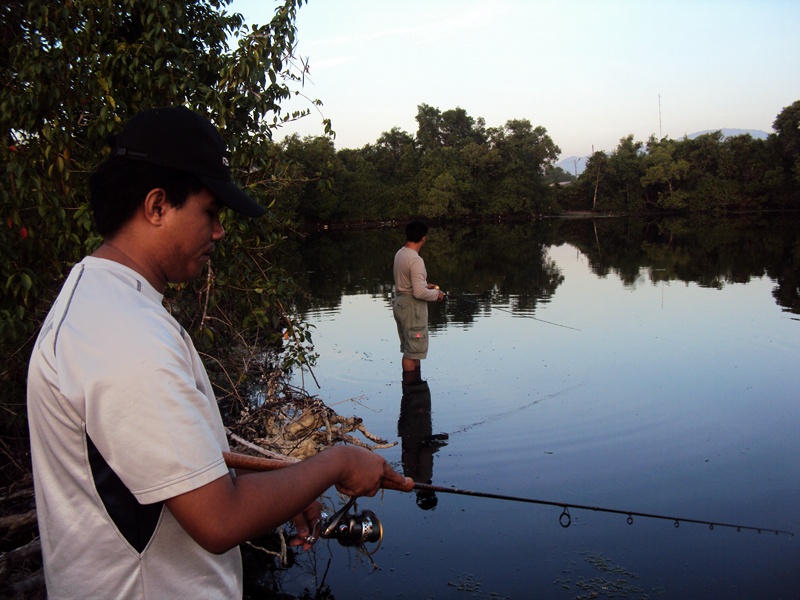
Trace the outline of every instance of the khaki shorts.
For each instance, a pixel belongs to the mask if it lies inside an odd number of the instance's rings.
[[[393,312],[397,325],[398,334],[400,339],[400,349],[404,357],[410,359],[425,359],[428,351],[428,309],[427,302],[419,300],[410,295],[404,294],[399,294],[394,297]]]

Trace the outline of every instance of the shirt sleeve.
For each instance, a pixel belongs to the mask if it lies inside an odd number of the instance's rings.
[[[423,259],[418,255],[411,259],[409,266],[410,271],[412,290],[413,296],[419,300],[430,301],[434,301],[438,300],[438,290],[427,288],[427,274]]]

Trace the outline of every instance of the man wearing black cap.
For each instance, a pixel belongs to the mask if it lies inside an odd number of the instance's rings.
[[[112,156],[98,167],[91,180],[91,204],[103,245],[73,268],[43,325],[30,360],[28,385],[28,405],[37,508],[49,598],[241,597],[242,589],[241,559],[237,545],[293,519],[298,532],[293,544],[308,549],[311,529],[321,514],[317,497],[332,485],[349,496],[375,495],[383,478],[402,484],[405,480],[380,457],[362,448],[340,445],[291,467],[268,473],[230,474],[221,454],[229,449],[209,379],[189,336],[161,304],[166,284],[199,277],[224,233],[218,215],[223,205],[247,216],[259,216],[265,211],[231,181],[224,142],[216,129],[203,117],[182,107],[148,110],[134,117],[112,143]]]

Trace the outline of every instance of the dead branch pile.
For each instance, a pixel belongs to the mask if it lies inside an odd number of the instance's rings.
[[[251,451],[268,456],[301,460],[314,455],[328,447],[341,443],[361,446],[372,450],[387,448],[396,445],[369,432],[360,417],[339,415],[319,398],[288,384],[280,378],[280,384],[266,385],[268,393],[245,405],[227,425],[232,446],[236,450],[246,452]]]
[[[0,598],[27,598],[36,599],[45,597],[41,554],[36,515],[32,477],[28,475],[0,490]]]

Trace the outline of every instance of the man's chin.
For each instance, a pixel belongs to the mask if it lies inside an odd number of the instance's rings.
[[[169,278],[169,282],[173,284],[179,284],[184,283],[198,279],[205,275],[207,262],[204,262],[203,264],[191,269],[187,268],[185,272],[179,274],[175,274]]]

